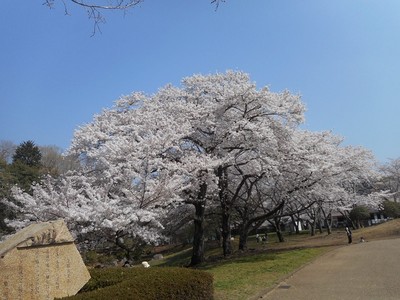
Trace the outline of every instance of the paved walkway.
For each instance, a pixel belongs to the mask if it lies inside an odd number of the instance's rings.
[[[374,241],[354,244],[336,249],[322,256],[312,263],[303,268],[279,284],[276,288],[259,299],[267,300],[318,300],[322,299],[327,300],[345,300],[349,299],[354,300],[358,299],[367,300],[400,300],[400,239],[391,239],[389,240]]]

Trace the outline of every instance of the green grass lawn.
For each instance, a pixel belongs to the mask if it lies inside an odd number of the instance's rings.
[[[212,247],[205,252],[209,262],[198,268],[214,275],[215,299],[247,299],[255,297],[278,284],[284,277],[333,248],[347,243],[347,239],[343,229],[337,229],[330,235],[323,233],[312,237],[305,233],[298,235],[287,235],[285,243],[279,243],[275,234],[271,233],[267,244],[257,243],[254,236],[249,238],[248,247],[253,250],[246,253],[235,252],[232,258],[222,259],[222,249]],[[380,238],[400,237],[400,218],[377,226],[369,227],[353,231],[354,241],[356,242],[362,236],[368,240]],[[189,248],[188,249],[167,255],[163,261],[151,261],[152,265],[162,265],[183,266],[189,264],[191,252]],[[233,249],[237,249],[237,239],[233,243]]]
[[[250,237],[248,245],[249,251],[243,252],[236,250],[230,258],[223,258],[221,249],[215,241],[207,244],[207,249],[206,253],[207,261],[197,268],[214,275],[214,294],[216,300],[229,299],[252,299],[272,288],[290,274],[313,260],[317,257],[336,247],[347,244],[347,238],[343,229],[338,229],[328,236],[326,233],[318,234],[312,237],[307,234],[294,235],[287,235],[285,243],[279,243],[274,233],[269,234],[269,243],[256,243],[255,237]],[[361,236],[366,240],[400,237],[400,218],[377,226],[369,227],[353,231],[353,239],[356,243]],[[189,265],[191,254],[191,246],[172,249],[169,253],[164,253],[164,259],[149,261],[152,268],[171,266],[183,267]],[[233,244],[233,249],[237,249],[239,241],[235,240]]]
[[[295,250],[273,253],[264,253],[247,256],[240,258],[236,258],[208,266],[200,268],[214,275],[215,299],[247,299],[255,296],[278,283],[284,276],[291,273],[300,267],[311,261],[316,257],[327,251],[328,248],[315,248],[311,249],[305,249]]]
[[[331,247],[308,248],[291,250],[283,250],[279,249],[280,244],[274,234],[269,234],[270,239],[268,243],[256,243],[255,237],[250,237],[248,245],[250,251],[244,252],[235,251],[232,257],[223,259],[221,248],[210,247],[206,252],[207,262],[197,268],[210,273],[214,276],[215,300],[226,299],[248,299],[257,295],[277,284],[284,276],[291,273],[297,269],[311,261],[318,256],[328,251]],[[150,261],[151,267],[162,266],[185,266],[190,262],[191,249],[189,248],[165,256],[164,260],[160,261]],[[297,236],[293,235],[287,239],[286,246],[297,247],[301,246],[302,241],[308,238],[307,234]],[[233,241],[233,248],[237,249],[237,241]]]

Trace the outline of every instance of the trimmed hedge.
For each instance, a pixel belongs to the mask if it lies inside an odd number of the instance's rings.
[[[63,298],[61,299],[78,300],[87,300],[91,299],[102,300],[121,300],[134,299],[147,300],[172,299],[176,300],[199,299],[213,299],[213,278],[211,274],[202,271],[182,268],[155,268],[122,268],[90,269],[91,278],[88,282],[77,295]]]

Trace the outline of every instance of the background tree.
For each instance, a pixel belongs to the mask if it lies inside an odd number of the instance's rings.
[[[11,189],[13,185],[18,184],[27,191],[32,182],[39,180],[40,176],[47,174],[57,176],[71,170],[77,170],[81,167],[78,158],[71,156],[63,155],[61,148],[54,146],[35,146],[32,141],[25,142],[18,146],[9,141],[0,141],[0,199],[3,197],[9,197],[11,193]]]
[[[39,150],[32,141],[23,142],[17,147],[12,142],[6,141],[2,141],[0,144],[0,152],[1,156],[0,161],[0,199],[6,198],[13,202],[11,190],[14,185],[18,185],[27,191],[29,191],[32,183],[39,180],[40,173],[39,172],[41,155]],[[0,229],[3,234],[9,232],[9,230],[4,221],[7,218],[12,218],[15,216],[8,206],[2,203],[0,205]]]
[[[393,218],[399,218],[400,216],[400,203],[388,200],[384,200],[382,204],[383,211],[386,216]]]
[[[38,146],[37,146],[31,141],[27,141],[21,143],[16,149],[14,154],[12,158],[12,162],[9,168],[10,172],[15,180],[15,184],[19,185],[22,189],[26,191],[30,191],[32,183],[40,181],[41,156],[42,157]]]
[[[41,167],[41,174],[49,174],[54,177],[58,176],[72,170],[80,170],[80,164],[79,160],[76,156],[70,155],[63,155],[61,148],[56,146],[41,146],[39,147],[41,154],[41,161],[40,159]]]
[[[10,191],[10,185],[12,184],[13,180],[11,175],[9,171],[8,170],[8,165],[6,161],[4,159],[0,158],[0,199],[8,196]]]
[[[13,142],[5,140],[0,140],[0,159],[7,163],[11,163],[13,155],[14,155],[16,147],[17,147]]]
[[[391,200],[395,202],[400,202],[400,158],[390,160],[390,161],[379,168],[382,174],[380,180],[376,183],[381,189],[390,191],[391,195]]]
[[[370,210],[368,207],[361,205],[354,207],[350,212],[350,217],[353,222],[356,226],[356,228],[359,228],[364,227],[363,222],[364,221],[369,219],[370,217]]]
[[[22,142],[16,149],[14,154],[12,158],[13,159],[12,163],[16,163],[18,162],[31,167],[39,167],[42,156],[39,147],[35,145],[33,141],[25,141],[27,142]]]
[[[4,198],[11,199],[11,189],[15,182],[15,178],[11,175],[9,165],[4,158],[0,158],[0,237],[5,234],[9,233],[12,230],[5,224],[5,219],[11,219],[15,216],[12,211],[8,206],[3,203],[1,203],[1,199],[6,199]]]

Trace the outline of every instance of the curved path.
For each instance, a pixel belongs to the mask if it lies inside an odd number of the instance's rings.
[[[336,249],[324,255],[298,271],[282,282],[274,289],[258,299],[275,300],[283,300],[287,299],[294,300],[328,300],[332,299],[343,300],[351,299],[352,300],[360,299],[365,300],[383,300],[400,299],[400,239],[374,241],[354,244]]]

